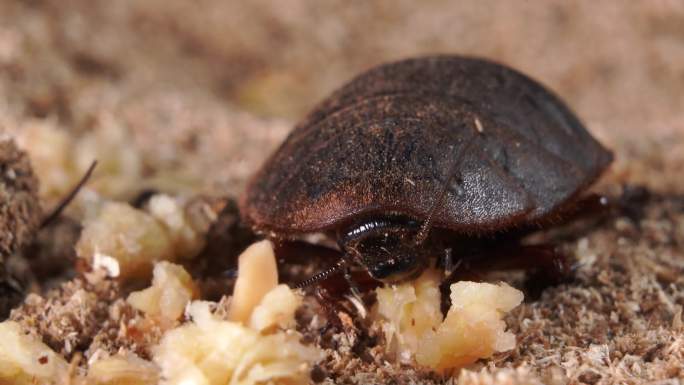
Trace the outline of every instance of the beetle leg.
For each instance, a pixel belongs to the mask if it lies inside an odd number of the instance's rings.
[[[369,276],[367,272],[357,271],[355,272],[350,272],[351,277],[347,278],[340,274],[332,275],[318,282],[313,288],[316,299],[326,313],[327,318],[333,325],[331,326],[341,327],[341,322],[338,317],[338,312],[343,311],[351,314],[354,310],[363,319],[367,313],[366,302],[360,298],[360,290],[365,293],[370,291],[381,284]],[[350,287],[356,287],[356,294]],[[352,294],[348,293],[352,290]]]
[[[537,245],[519,245],[503,250],[497,250],[496,252],[509,255],[503,260],[499,258],[499,264],[502,270],[513,269],[536,270],[543,271],[546,275],[560,281],[567,277],[571,270],[569,263],[565,255],[559,253],[554,245],[546,244],[541,244]]]
[[[452,276],[453,273],[458,269],[459,269],[463,261],[464,260],[460,259],[454,263],[453,253],[453,249],[449,247],[444,249],[444,253],[440,259],[438,267],[442,267],[444,272],[445,280]]]
[[[348,266],[344,268],[344,277],[348,284],[352,295],[362,303],[364,302],[361,298],[361,293],[357,284],[353,278],[351,272],[350,268]]]
[[[347,263],[350,257],[337,250],[324,246],[311,244],[299,241],[282,241],[276,244],[275,251],[279,265],[313,264],[322,270],[317,274],[309,277],[296,286],[303,288],[315,285],[313,289],[315,296],[327,315],[328,319],[334,323],[339,324],[336,313],[340,311],[351,312],[343,304],[346,300],[363,319],[367,311],[362,294],[372,290],[380,284],[370,277],[366,271],[360,271],[352,272]],[[326,268],[321,266],[326,260],[338,260],[335,264]],[[280,276],[283,281],[302,278],[296,277]],[[288,270],[278,268],[282,275]]]
[[[441,265],[443,268],[445,277],[446,277],[450,276],[454,269],[453,263],[452,252],[452,248],[446,248],[442,257],[442,261]]]
[[[442,296],[447,302],[442,304],[443,313],[449,307],[448,299],[450,285],[455,282],[463,280],[483,281],[487,272],[513,270],[523,270],[529,273],[526,280],[525,289],[528,298],[537,298],[545,288],[567,281],[571,277],[573,268],[565,255],[557,251],[555,246],[549,244],[529,245],[522,245],[513,243],[505,246],[476,250],[460,259],[458,269],[445,279],[441,286]]]
[[[504,247],[500,247],[483,251],[467,259],[473,270],[493,271],[518,270],[533,271],[537,273],[539,277],[546,277],[545,280],[554,283],[559,283],[569,278],[572,269],[567,257],[563,254],[557,251],[554,245],[546,244],[530,245],[510,244]]]
[[[609,211],[611,207],[615,205],[608,197],[595,193],[591,193],[581,198],[574,202],[573,206],[570,210],[570,215],[566,218],[566,222],[587,217],[595,217],[604,214]]]
[[[543,290],[548,287],[568,281],[572,277],[573,268],[567,256],[557,250],[553,245],[545,244],[538,245],[520,246],[515,253],[515,258],[519,264],[517,268],[527,270],[531,272],[527,277],[525,285],[526,290],[532,298],[538,298]]]

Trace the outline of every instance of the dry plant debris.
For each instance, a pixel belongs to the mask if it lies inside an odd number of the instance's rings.
[[[29,158],[25,152],[19,150],[13,141],[5,137],[0,139],[0,262],[3,256],[7,256],[14,252],[32,239],[40,221],[42,213],[38,199],[38,181],[32,170]]]
[[[33,172],[27,154],[19,149],[10,138],[3,135],[0,139],[0,319],[4,319],[12,307],[16,306],[21,300],[21,289],[19,283],[6,271],[5,264],[8,257],[32,240],[41,220],[42,211],[38,199],[38,181]]]

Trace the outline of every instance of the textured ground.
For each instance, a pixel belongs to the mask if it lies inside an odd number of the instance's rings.
[[[568,101],[596,136],[615,151],[616,162],[596,189],[627,202],[602,221],[575,226],[553,234],[582,263],[574,283],[546,290],[540,300],[527,303],[507,319],[519,338],[518,349],[455,375],[467,383],[527,383],[531,382],[638,383],[684,377],[684,330],[682,326],[684,248],[684,7],[681,2],[664,0],[638,3],[577,1],[572,3],[434,2],[416,7],[415,2],[372,2],[348,6],[345,2],[267,1],[240,2],[163,0],[114,2],[79,0],[0,2],[0,127],[15,136],[39,124],[59,129],[75,139],[100,137],[100,143],[117,144],[106,150],[84,139],[74,149],[80,160],[69,166],[82,173],[93,156],[125,149],[126,154],[94,177],[93,184],[104,194],[126,199],[149,187],[184,194],[206,193],[235,196],[258,165],[289,131],[292,123],[325,94],[362,69],[384,61],[423,53],[444,52],[472,54],[501,60],[543,81]],[[120,303],[118,288],[86,287],[86,311],[73,318],[66,303],[85,284],[76,279],[42,299],[33,296],[23,312],[36,315],[48,308],[74,322],[70,327],[88,329],[87,336],[65,351],[60,338],[67,330],[40,330],[46,342],[67,356],[96,347],[117,348],[119,343],[144,355],[146,347],[117,342],[109,328],[96,329]],[[316,369],[314,377],[349,383],[431,381],[447,381],[430,374],[385,364],[371,345],[348,347],[356,332],[350,329],[337,338],[329,360]],[[71,269],[77,224],[66,220],[39,235],[38,243],[10,266],[40,294]],[[53,206],[58,195],[41,190],[45,208]],[[39,161],[32,161],[43,186],[46,175]]]

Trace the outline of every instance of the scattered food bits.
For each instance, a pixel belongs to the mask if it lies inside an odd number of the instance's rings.
[[[263,383],[523,385],[539,384],[678,383],[684,379],[684,112],[683,108],[684,1],[647,1],[616,7],[614,2],[493,2],[482,8],[477,1],[432,3],[392,2],[391,6],[270,2],[204,1],[199,8],[188,2],[33,1],[0,1],[0,171],[0,323],[7,317],[21,326],[8,337],[9,324],[0,324],[0,385],[148,385],[162,382],[161,360],[152,353],[166,332],[189,325],[199,330],[181,274],[170,268],[160,286],[152,276],[161,261],[145,262],[145,275],[132,276],[118,256],[105,252],[73,259],[84,218],[95,220],[105,199],[133,203],[168,235],[169,262],[192,266],[192,278],[210,302],[211,319],[255,343],[227,368],[221,357],[230,346],[183,350],[186,365],[177,372],[198,371],[186,381],[211,383],[238,364],[260,361],[246,357],[265,338],[282,332],[324,352],[315,364],[292,359],[292,364],[309,366],[309,381],[303,376],[269,378]],[[416,120],[458,122],[487,147],[463,163],[468,166],[448,187],[453,203],[482,199],[482,194],[467,196],[469,181],[479,187],[488,177],[480,173],[484,154],[495,166],[511,163],[510,173],[528,170],[543,185],[540,172],[565,157],[581,169],[593,157],[571,151],[575,128],[574,110],[605,145],[613,149],[615,161],[590,192],[608,196],[608,213],[532,235],[527,244],[554,243],[573,265],[572,281],[546,288],[542,271],[488,274],[544,291],[506,315],[507,330],[517,337],[516,348],[443,375],[417,363],[417,351],[429,341],[406,334],[411,331],[447,341],[451,337],[437,332],[464,317],[437,312],[438,294],[430,280],[396,288],[408,305],[382,310],[398,319],[396,327],[370,307],[377,296],[358,281],[365,302],[350,294],[341,275],[307,288],[292,328],[290,309],[298,306],[300,292],[282,286],[305,280],[335,262],[323,255],[284,255],[278,282],[255,303],[246,321],[228,321],[234,277],[220,272],[236,266],[238,253],[256,238],[241,219],[235,200],[269,152],[280,145],[309,105],[357,69],[370,66],[389,56],[461,50],[521,66],[568,98],[568,108],[533,102],[536,95],[478,67],[491,102],[501,96],[489,91],[501,86],[518,96],[508,113],[542,111],[550,118],[541,125],[526,125],[530,113],[503,123],[499,102],[469,105],[469,113],[458,114],[458,99],[438,97],[446,104],[424,103],[421,89],[442,91],[454,84],[456,94],[469,94],[480,75],[452,81],[441,75],[431,84],[413,72],[405,82],[359,84],[361,89],[384,89],[361,99],[343,96],[305,121],[322,125],[321,154],[359,142],[326,136],[348,110],[363,126],[376,111],[379,119],[366,137],[392,151],[337,151],[330,164],[311,161],[316,146],[288,144],[293,158],[281,159],[283,184],[265,183],[261,189],[267,214],[288,198],[282,191],[297,182],[292,164],[308,169],[317,187],[323,182],[322,172],[343,173],[341,160],[359,160],[358,177],[369,174],[368,158],[377,154],[379,178],[370,180],[358,201],[380,199],[382,187],[411,193],[422,206],[434,204],[427,181],[449,153],[458,152],[459,140],[440,141],[414,128]],[[186,303],[185,314],[170,322],[135,309],[126,300],[132,286],[142,290],[145,310],[178,313],[151,303],[154,291]],[[528,139],[547,138],[546,129],[561,121],[565,139],[550,148],[552,158],[534,166],[513,154],[525,152]],[[99,163],[92,177],[56,221],[36,232],[46,213],[57,206],[95,158]],[[436,145],[435,156],[423,158],[420,144],[403,145],[401,132],[416,133]],[[496,147],[502,125],[538,131],[527,137],[510,137],[509,146]],[[291,189],[305,207],[326,198],[324,189]],[[404,173],[403,153],[431,167],[424,173]],[[227,203],[217,222],[204,194],[211,194]],[[507,199],[495,201],[491,212],[458,210],[457,218],[504,211]],[[303,237],[309,244],[334,246],[328,231]],[[410,103],[407,115],[394,122],[381,119]],[[374,130],[384,124],[392,129],[385,138]],[[26,347],[25,338],[40,346],[32,355]],[[247,382],[246,376],[230,375],[229,383]],[[409,205],[408,199],[395,199],[390,207]],[[200,329],[207,341],[214,336],[212,328]],[[381,327],[393,327],[388,344]],[[218,351],[215,361],[198,355]],[[279,234],[266,228],[263,234],[275,238]],[[178,383],[181,377],[173,376],[163,381]],[[560,210],[552,222],[564,222]],[[443,285],[442,304],[450,287]],[[563,186],[551,184],[551,195]],[[461,247],[452,250],[457,262]],[[172,196],[153,196],[157,190]],[[206,243],[203,254],[192,257]],[[284,210],[296,216],[302,210]]]
[[[387,286],[376,289],[378,303],[377,308],[377,314],[385,321],[381,325],[388,348],[396,354],[398,359],[405,363],[410,363],[418,349],[419,340],[429,331],[436,328],[441,323],[443,318],[440,308],[440,298],[439,285],[442,276],[437,270],[428,270],[413,282],[408,282],[404,284]]]
[[[96,254],[104,255],[115,259],[119,264],[120,279],[124,280],[145,277],[151,272],[154,262],[164,260],[173,260],[175,255],[172,246],[172,242],[167,232],[157,220],[145,212],[136,209],[124,203],[112,202],[106,202],[95,219],[85,221],[81,237],[76,246],[77,255],[93,264],[93,259]]]
[[[177,265],[164,261],[156,264],[153,271],[153,277],[152,286],[144,290],[131,293],[126,301],[137,309],[141,310],[149,316],[158,317],[165,320],[172,321],[178,320],[183,314],[186,306],[192,299],[197,297],[198,291],[192,279],[182,266]]]
[[[199,229],[192,225],[198,221],[189,221],[185,215],[184,206],[181,201],[165,195],[155,195],[150,200],[147,211],[134,208],[125,203],[115,202],[104,202],[95,217],[84,222],[84,228],[79,241],[76,246],[77,255],[87,261],[94,269],[103,268],[109,277],[117,277],[124,281],[137,278],[147,278],[155,262],[167,260],[172,261],[194,258],[204,246],[207,227]]]
[[[239,258],[239,271],[233,297],[228,310],[228,320],[224,320],[211,313],[209,302],[195,301],[188,306],[188,315],[192,321],[167,332],[154,352],[154,360],[162,370],[163,384],[261,384],[265,383],[300,384],[308,383],[311,365],[322,358],[322,354],[316,347],[307,347],[299,342],[300,336],[290,330],[282,331],[293,326],[295,312],[302,302],[302,298],[285,285],[277,285],[277,269],[272,245],[268,240],[252,244]]]
[[[112,356],[98,360],[88,367],[88,371],[86,384],[99,385],[155,385],[159,383],[159,370],[157,366],[132,354]]]
[[[151,215],[162,223],[169,234],[172,241],[176,255],[180,258],[191,258],[197,255],[205,245],[205,234],[195,228],[185,213],[184,206],[177,200],[170,196],[162,194],[157,194],[150,198],[147,209]],[[211,212],[206,215],[213,215]]]
[[[33,384],[37,383],[46,384],[60,384],[67,377],[68,363],[37,338],[24,333],[19,323],[12,321],[0,322],[0,371],[0,384]]]
[[[248,248],[239,256],[238,265],[238,276],[235,285],[230,309],[228,317],[231,321],[246,323],[250,320],[250,316],[257,305],[261,302],[263,297],[277,286],[278,282],[278,278],[276,261],[272,243],[268,240],[264,240],[253,244]]]
[[[390,349],[394,349],[401,361],[408,361],[413,358],[418,364],[438,370],[463,367],[483,358],[490,357],[493,353],[509,350],[515,347],[515,335],[505,331],[506,325],[502,318],[504,314],[522,303],[523,293],[503,283],[497,285],[462,281],[451,285],[451,298],[452,304],[444,321],[440,312],[439,275],[435,270],[425,272],[417,281],[395,286],[376,289],[378,301],[377,313],[385,323],[381,325]]]
[[[302,345],[297,334],[293,333],[277,332],[273,334],[263,334],[238,322],[224,321],[211,314],[209,302],[195,301],[190,306],[189,313],[193,321],[166,333],[161,342],[154,352],[154,360],[162,370],[162,384],[262,384],[266,383],[283,384],[306,384],[309,380],[309,372],[312,364],[322,358],[322,353],[315,348]]]
[[[141,151],[135,144],[130,132],[114,114],[100,113],[97,117],[99,121],[100,128],[77,138],[72,152],[79,171],[79,178],[95,158],[98,162],[97,172],[88,186],[103,196],[110,198],[122,198],[127,197],[139,187],[142,176],[143,163]]]
[[[76,138],[52,120],[32,120],[24,124],[17,134],[20,146],[28,152],[40,181],[40,197],[48,202],[58,202],[76,183],[94,160],[98,159],[98,168],[88,187],[107,197],[121,197],[130,194],[139,184],[142,171],[142,157],[134,145],[126,129],[111,115],[100,115],[101,128]]]
[[[462,281],[451,285],[451,298],[452,304],[443,323],[437,328],[436,332],[429,331],[422,337],[416,356],[417,363],[439,370],[462,367],[472,363],[481,358],[487,358],[496,352],[511,350],[515,347],[515,336],[511,333],[505,331],[506,325],[502,318],[508,312],[520,304],[523,299],[523,293],[504,283],[497,285],[486,283],[481,283]]]
[[[295,322],[294,315],[296,310],[302,303],[302,297],[291,290],[287,285],[282,284],[277,286],[266,294],[258,305],[254,309],[250,317],[249,326],[254,329],[260,331],[264,331],[276,327],[283,329],[292,328],[295,326]]]
[[[51,202],[59,201],[80,178],[79,172],[72,158],[74,143],[67,131],[59,129],[54,123],[44,120],[32,120],[25,123],[17,137],[19,146],[29,154],[36,174],[40,181],[39,192],[41,198]]]

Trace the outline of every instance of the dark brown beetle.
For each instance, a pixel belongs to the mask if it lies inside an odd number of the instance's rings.
[[[582,192],[595,181],[612,160],[612,154],[594,139],[561,100],[535,81],[512,69],[486,60],[455,56],[436,56],[405,60],[376,67],[362,74],[324,100],[291,134],[251,180],[240,202],[242,216],[257,231],[277,240],[297,238],[309,233],[325,233],[335,238],[343,255],[338,267],[354,262],[366,268],[373,278],[386,282],[397,282],[415,277],[427,266],[430,258],[446,255],[445,267],[453,257],[456,263],[474,250],[473,244],[484,245],[505,234],[518,235],[526,229],[555,221],[575,207]]]

